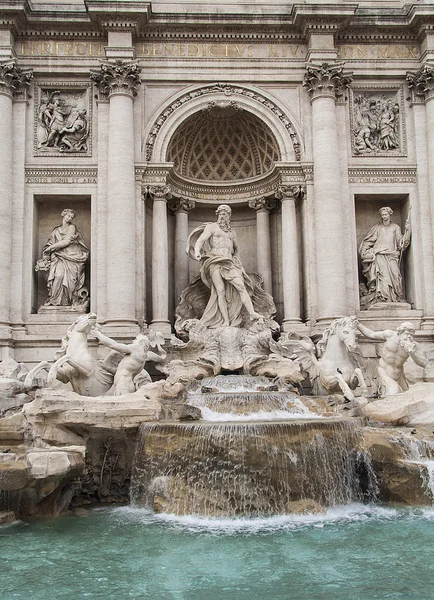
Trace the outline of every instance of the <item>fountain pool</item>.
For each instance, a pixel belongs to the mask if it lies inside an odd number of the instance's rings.
[[[434,557],[434,509],[399,509],[352,504],[331,509],[324,514],[292,515],[252,519],[218,519],[153,515],[144,510],[127,508],[107,508],[88,511],[84,517],[66,516],[56,520],[14,524],[0,527],[0,553],[2,568],[0,600],[44,600],[48,597],[58,600],[77,600],[82,598],[110,600],[267,600],[372,600],[377,599],[428,600],[434,596],[434,572],[432,568]]]

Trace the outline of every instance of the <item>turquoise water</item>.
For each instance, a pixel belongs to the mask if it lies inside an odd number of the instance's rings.
[[[142,510],[126,508],[109,508],[90,511],[84,516],[67,516],[51,521],[20,523],[0,527],[0,600],[76,600],[81,598],[111,600],[316,600],[433,599],[434,595],[434,509],[398,509],[352,505],[331,510],[325,515],[285,516],[263,519],[212,519],[188,517],[154,516]]]

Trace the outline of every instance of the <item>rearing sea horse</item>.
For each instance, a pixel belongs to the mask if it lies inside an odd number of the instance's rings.
[[[62,346],[55,356],[55,361],[52,365],[48,360],[42,362],[29,372],[26,378],[25,385],[30,385],[32,381],[41,370],[49,368],[47,383],[52,383],[56,378],[63,383],[70,383],[74,391],[83,396],[102,396],[109,390],[113,382],[114,371],[96,359],[89,350],[87,339],[88,335],[95,326],[97,317],[93,312],[78,317],[68,330],[62,341]]]

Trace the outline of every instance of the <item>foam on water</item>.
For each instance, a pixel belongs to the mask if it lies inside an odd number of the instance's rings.
[[[397,509],[375,505],[366,505],[358,503],[336,506],[322,513],[314,513],[279,515],[263,517],[235,517],[230,518],[197,516],[191,515],[180,516],[172,514],[155,514],[148,509],[122,507],[111,509],[114,519],[125,519],[147,525],[160,523],[192,532],[203,532],[226,535],[268,533],[282,531],[293,531],[310,527],[320,528],[331,525],[353,522],[362,522],[393,520],[397,518],[400,514]],[[422,511],[418,511],[418,515],[422,517]],[[431,512],[424,516],[430,517]],[[431,514],[434,518],[434,509]]]
[[[305,411],[295,412],[290,412],[286,410],[263,411],[253,412],[246,414],[239,414],[231,412],[224,413],[213,411],[212,409],[205,407],[201,407],[202,417],[205,421],[214,422],[243,422],[248,421],[252,422],[259,421],[276,421],[300,419],[301,417],[304,419],[324,419],[325,417],[321,415],[313,413],[304,406]]]

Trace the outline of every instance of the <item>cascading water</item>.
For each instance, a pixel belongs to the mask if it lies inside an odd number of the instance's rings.
[[[364,500],[365,492],[359,475],[363,472],[363,481],[370,472],[363,463],[364,455],[357,451],[360,440],[361,421],[354,419],[322,418],[308,409],[296,394],[270,389],[270,381],[264,378],[238,376],[220,377],[205,379],[200,389],[190,395],[189,402],[223,418],[225,423],[205,422],[191,424],[143,423],[140,428],[132,476],[131,499],[133,505],[150,507],[159,512],[219,516],[283,514],[296,511],[318,511],[324,507]],[[255,420],[256,415],[270,414],[276,419],[282,412],[287,415],[284,421],[262,422]]]
[[[434,503],[434,441],[426,440],[421,440],[406,435],[402,435],[392,440],[395,445],[403,451],[405,458],[405,462],[418,466],[421,479],[428,496]]]
[[[330,420],[326,421],[237,424],[142,424],[137,445],[131,496],[133,506],[151,506],[157,511],[185,514],[197,514],[219,516],[284,514],[293,510],[293,503],[301,501],[307,510],[360,501],[364,498],[357,472],[359,456],[356,450],[358,444],[360,425],[358,421]]]

